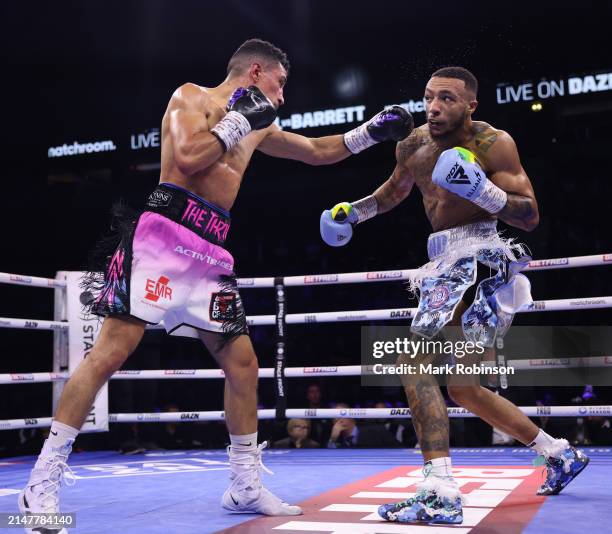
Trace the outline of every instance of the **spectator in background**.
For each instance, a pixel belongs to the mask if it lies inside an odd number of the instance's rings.
[[[311,422],[310,437],[321,444],[326,442],[331,430],[331,421],[328,419],[313,419]],[[323,408],[322,401],[322,391],[320,385],[316,383],[312,383],[307,386],[306,393],[307,409],[316,409]]]
[[[612,443],[612,431],[610,419],[603,416],[595,415],[590,415],[585,418],[581,417],[576,419],[576,423],[571,440],[572,444],[581,445],[606,445]],[[586,385],[582,394],[572,399],[572,404],[578,404],[591,405],[597,403],[597,396],[592,385]]]
[[[49,428],[26,428],[18,430],[19,443],[16,449],[17,455],[26,455],[37,454],[42,446],[44,441],[48,436],[49,432]]]
[[[398,448],[402,446],[389,432],[384,425],[377,423],[366,423],[358,426],[355,419],[342,417],[334,420],[330,437],[327,443],[327,448]],[[349,408],[347,404],[339,403],[334,408]]]
[[[610,419],[602,416],[591,416],[587,418],[586,425],[586,434],[588,437],[588,443],[586,440],[584,444],[599,445],[608,445],[612,444],[612,427]]]
[[[200,448],[203,444],[193,439],[193,428],[190,426],[195,423],[176,423],[172,422],[163,424],[157,438],[157,442],[161,448],[170,450],[185,449]],[[180,412],[179,407],[175,404],[170,404],[165,407],[163,411],[176,413]]]
[[[310,422],[305,419],[290,419],[287,424],[287,429],[288,437],[277,441],[273,443],[273,448],[320,448],[320,443],[314,440],[309,437],[310,427]]]
[[[308,402],[308,408],[316,409],[317,408],[321,408],[321,390],[319,385],[315,383],[311,383],[308,387],[306,391],[306,398]]]
[[[388,433],[399,443],[404,447],[414,447],[417,441],[416,435],[413,426],[409,420],[401,419],[376,419],[375,422],[383,426]],[[391,404],[384,402],[377,402],[374,407],[377,408],[391,408]]]

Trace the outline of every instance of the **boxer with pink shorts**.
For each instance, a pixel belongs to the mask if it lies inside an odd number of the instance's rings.
[[[231,337],[248,332],[243,306],[237,290],[233,256],[222,247],[226,239],[230,225],[229,213],[215,206],[192,193],[173,184],[161,183],[150,195],[143,211],[134,223],[118,225],[127,228],[105,270],[103,286],[91,304],[91,312],[100,315],[130,316],[151,324],[163,322],[167,333],[185,336],[197,337],[197,330],[216,332]]]
[[[221,368],[225,377],[224,398],[224,418],[228,431],[229,485],[219,504],[225,511],[280,516],[301,515],[301,507],[289,504],[264,487],[261,479],[263,443],[258,445],[257,392],[259,363],[247,330],[245,313],[237,289],[232,255],[223,248],[230,225],[229,215],[254,152],[316,165],[331,165],[378,143],[405,139],[414,126],[410,114],[398,105],[383,111],[345,134],[309,137],[282,130],[276,123],[278,109],[284,102],[283,90],[291,67],[285,53],[265,40],[251,39],[244,42],[228,60],[226,78],[217,85],[183,84],[173,92],[160,124],[160,183],[137,214],[118,204],[113,210],[113,235],[99,242],[92,252],[80,299],[93,314],[105,316],[94,345],[64,385],[47,441],[18,500],[21,513],[59,513],[59,489],[74,440],[88,415],[97,393],[136,349],[144,336],[147,323],[161,323],[172,335],[197,336]]]

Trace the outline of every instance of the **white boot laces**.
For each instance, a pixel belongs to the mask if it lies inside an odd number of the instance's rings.
[[[268,442],[266,441],[257,446],[256,451],[246,451],[236,450],[229,446],[227,447],[227,451],[230,457],[230,465],[238,467],[238,472],[234,469],[231,477],[235,484],[247,486],[250,485],[250,482],[256,480],[256,485],[260,485],[260,480],[261,472],[264,471],[270,475],[275,473],[264,465],[262,459],[262,451],[268,446]]]
[[[58,455],[49,461],[49,477],[41,482],[42,490],[42,495],[41,500],[43,509],[47,512],[55,513],[59,506],[59,489],[64,478],[67,486],[73,486],[76,482],[76,477],[71,469],[66,462],[68,456]]]

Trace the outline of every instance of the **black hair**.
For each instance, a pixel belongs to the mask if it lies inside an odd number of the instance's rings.
[[[462,67],[454,66],[450,66],[437,69],[430,77],[442,77],[459,79],[465,82],[465,88],[477,95],[478,91],[478,80],[470,71]]]
[[[234,53],[228,62],[227,69],[228,74],[237,69],[244,67],[243,63],[246,58],[260,58],[269,61],[275,61],[280,63],[284,68],[288,75],[290,68],[290,64],[288,59],[286,53],[271,43],[263,40],[254,38],[248,40],[241,44],[239,48]]]

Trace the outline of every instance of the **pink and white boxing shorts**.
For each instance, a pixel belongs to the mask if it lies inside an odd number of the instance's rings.
[[[237,290],[233,256],[222,247],[226,239],[230,225],[229,213],[211,204],[194,194],[173,184],[161,183],[150,195],[142,213],[131,222],[119,221],[119,226],[123,226],[119,243],[106,267],[102,286],[89,305],[91,312],[99,315],[130,316],[152,324],[162,323],[169,334],[197,337],[197,330],[212,331],[230,337],[248,333],[243,305]]]

